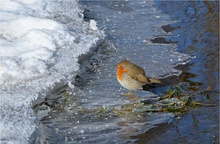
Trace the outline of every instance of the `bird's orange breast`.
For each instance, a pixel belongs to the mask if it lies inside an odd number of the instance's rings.
[[[121,80],[123,80],[123,73],[128,71],[124,69],[120,66],[117,66],[117,70],[116,74],[118,79]]]

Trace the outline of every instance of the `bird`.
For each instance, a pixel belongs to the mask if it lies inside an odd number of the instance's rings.
[[[146,77],[144,69],[137,65],[127,60],[121,60],[117,65],[116,76],[119,83],[125,88],[129,90],[135,90],[135,96],[136,94],[138,89],[147,84],[148,85],[152,86],[153,83],[161,84],[162,82],[160,80]],[[126,95],[131,95],[131,93],[129,91],[128,94],[123,94]]]

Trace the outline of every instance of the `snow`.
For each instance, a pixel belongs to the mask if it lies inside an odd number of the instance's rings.
[[[1,19],[0,34],[0,106],[1,110],[0,117],[0,142],[15,143],[28,143],[29,140],[32,134],[38,127],[35,122],[36,121],[36,117],[31,107],[33,100],[39,97],[44,97],[47,91],[56,86],[57,83],[70,83],[79,68],[78,60],[78,56],[86,53],[93,47],[102,41],[104,37],[103,31],[99,31],[94,20],[86,23],[83,19],[82,9],[76,1],[71,1],[35,0],[15,0],[13,1],[6,0],[1,1],[0,10]]]

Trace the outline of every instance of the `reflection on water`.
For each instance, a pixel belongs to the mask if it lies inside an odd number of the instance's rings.
[[[219,47],[218,43],[219,31],[219,9],[217,3],[218,2],[172,2],[168,4],[166,2],[162,2],[158,5],[163,11],[163,12],[171,14],[172,19],[181,20],[181,22],[178,22],[171,25],[174,27],[177,25],[182,27],[172,32],[175,34],[180,34],[180,37],[176,38],[172,38],[171,40],[178,40],[178,50],[189,53],[197,57],[191,61],[192,65],[189,72],[198,75],[194,80],[194,81],[206,83],[217,90],[218,88],[218,75],[215,74],[218,70],[219,56]],[[177,10],[180,14],[180,15],[175,14]],[[177,6],[181,3],[182,7]],[[210,80],[207,80],[207,75]]]
[[[216,2],[144,2],[119,2],[115,1],[107,2],[83,2],[83,3],[87,8],[87,19],[92,18],[96,20],[101,27],[105,27],[107,35],[107,41],[90,57],[81,63],[81,70],[74,81],[75,89],[72,91],[67,88],[61,88],[49,95],[46,100],[40,101],[38,105],[34,108],[37,112],[38,117],[47,130],[47,141],[51,143],[144,143],[162,143],[166,137],[167,143],[186,143],[190,142],[195,143],[193,135],[199,137],[202,142],[218,142],[217,122],[218,102],[219,101],[218,94],[219,90],[218,77],[218,17],[218,8]],[[143,91],[138,92],[139,99],[153,99],[165,91],[171,86],[182,82],[186,83],[189,92],[193,94],[195,99],[204,102],[208,102],[204,95],[198,95],[199,91],[204,91],[208,86],[212,89],[210,101],[216,104],[216,107],[204,108],[199,108],[188,112],[179,120],[175,118],[175,114],[171,113],[131,112],[124,115],[118,115],[111,112],[111,108],[120,108],[122,105],[135,103],[120,95],[125,90],[121,89],[115,77],[115,65],[119,60],[124,58],[128,58],[142,66],[143,66],[149,76],[153,76],[170,75],[162,81],[165,83],[159,87],[149,89],[149,92]],[[185,64],[188,60],[188,55],[183,55],[173,52],[174,48],[183,53],[188,53],[194,57],[189,64],[182,66],[177,66],[184,72],[179,76],[170,76],[172,75],[178,75],[181,71],[173,69],[178,58],[180,63]],[[157,6],[163,12],[158,12]],[[149,9],[146,14],[144,9]],[[169,15],[161,14],[165,13]]]

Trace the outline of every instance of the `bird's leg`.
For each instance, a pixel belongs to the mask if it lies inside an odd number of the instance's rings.
[[[136,89],[134,95],[134,96],[138,96],[136,95],[138,90],[138,89]]]
[[[136,89],[134,94],[129,91],[126,93],[121,94],[124,96],[128,96],[128,100],[132,101],[137,99],[138,98],[136,94],[137,94],[137,90]]]
[[[128,98],[128,100],[132,101],[137,99],[139,97],[136,95],[138,90],[135,90],[135,93]]]

